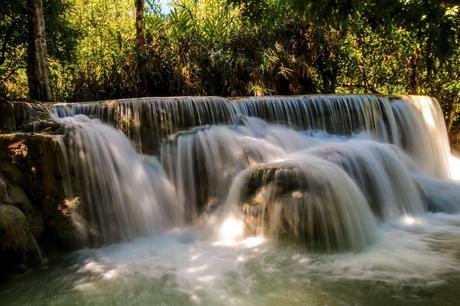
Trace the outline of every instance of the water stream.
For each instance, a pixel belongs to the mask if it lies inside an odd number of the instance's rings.
[[[330,96],[301,96],[228,99],[213,97],[148,98],[77,104],[57,104],[50,110],[68,129],[61,141],[65,160],[63,172],[68,174],[65,183],[68,196],[80,204],[73,217],[88,247],[68,255],[50,259],[47,264],[24,275],[12,277],[0,291],[1,305],[368,305],[456,305],[460,299],[460,188],[458,184],[458,160],[451,155],[441,111],[436,100],[424,97]]]

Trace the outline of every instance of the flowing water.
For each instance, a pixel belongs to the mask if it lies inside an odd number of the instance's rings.
[[[68,255],[49,259],[47,263],[25,275],[13,276],[0,290],[1,305],[348,305],[458,305],[460,298],[460,195],[458,159],[451,157],[441,111],[435,99],[424,97],[330,96],[300,96],[228,99],[216,97],[151,98],[76,104],[57,104],[50,109],[68,130],[62,138],[64,183],[69,199],[76,202],[73,219],[88,247]]]

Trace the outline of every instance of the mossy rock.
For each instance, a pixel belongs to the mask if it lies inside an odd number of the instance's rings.
[[[62,126],[51,117],[49,111],[50,105],[42,103],[35,103],[19,101],[8,101],[0,100],[0,134],[14,133],[19,131],[28,132],[39,132],[58,133],[63,131]]]
[[[281,240],[297,241],[303,244],[310,250],[330,252],[337,251],[361,250],[374,240],[376,225],[374,217],[363,194],[342,169],[331,163],[318,159],[314,159],[304,163],[275,163],[257,166],[247,171],[241,193],[240,202],[242,214],[246,227],[246,231],[248,235],[263,234]]]
[[[0,134],[0,176],[7,191],[2,202],[19,208],[25,216],[35,237],[40,244],[56,250],[74,249],[80,245],[77,232],[74,228],[71,216],[62,212],[62,206],[67,201],[63,183],[66,179],[60,163],[63,158],[58,136],[38,133],[14,133],[12,134]]]
[[[40,253],[31,231],[29,224],[20,209],[10,205],[5,205],[1,204],[0,209],[0,269],[4,271],[7,270],[22,270],[40,262]]]
[[[33,205],[30,201],[24,190],[18,185],[9,183],[10,182],[0,179],[0,190],[3,184],[5,194],[2,201],[1,190],[0,193],[0,203],[3,203],[14,206],[20,209],[24,214],[30,225],[33,235],[37,239],[41,236],[44,230],[44,223],[42,215],[39,208]]]

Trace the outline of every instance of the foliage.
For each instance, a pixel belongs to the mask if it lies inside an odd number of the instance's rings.
[[[27,82],[25,74],[27,53],[26,52],[28,36],[27,9],[27,0],[5,0],[0,7],[0,96],[4,96],[8,95],[11,98],[23,98],[27,96]],[[69,10],[72,6],[72,2],[68,0],[45,0],[44,4],[46,29],[48,34],[47,38],[48,52],[51,60],[63,63],[71,62],[74,58],[75,47],[79,36],[78,28],[74,27],[69,20]]]
[[[147,0],[145,14],[146,51],[141,63],[135,47],[134,0],[45,0],[47,26],[54,90],[58,99],[74,101],[153,95],[248,95],[334,93],[426,94],[438,97],[442,101],[449,127],[455,121],[460,92],[460,52],[459,48],[460,10],[455,1],[423,0],[393,0],[373,1],[351,0],[174,0],[168,13],[162,12],[157,1]],[[0,36],[5,56],[0,57],[0,92],[14,99],[27,94],[24,72],[25,61],[24,52],[27,31],[23,1],[9,1],[1,7]],[[147,88],[140,87],[139,64],[145,73]]]

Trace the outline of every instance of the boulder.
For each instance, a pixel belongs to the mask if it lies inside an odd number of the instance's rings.
[[[44,228],[43,220],[42,216],[38,207],[33,206],[28,197],[24,191],[19,185],[11,183],[3,179],[4,190],[5,194],[4,199],[1,203],[3,203],[15,206],[21,210],[25,215],[31,227],[32,232],[35,238],[39,238],[43,232]]]
[[[265,234],[283,240],[293,240],[303,243],[308,249],[328,252],[333,251],[360,250],[373,241],[376,233],[376,222],[364,196],[350,178],[338,167],[328,162],[316,159],[303,163],[275,163],[258,166],[251,169],[247,172],[241,193],[240,205],[247,232],[251,234]]]
[[[24,132],[37,132],[55,134],[63,133],[64,129],[62,125],[53,118],[50,113],[51,104],[10,101],[0,100],[0,134],[14,133],[19,131]]]
[[[29,224],[21,210],[13,206],[1,204],[0,207],[0,271],[19,270],[24,270],[31,266],[40,262],[41,261],[41,257],[39,249],[32,234]]]
[[[21,210],[27,219],[34,236],[40,244],[55,249],[66,249],[78,246],[78,236],[73,225],[72,217],[65,208],[67,201],[64,185],[66,171],[62,171],[63,155],[59,136],[37,133],[15,133],[13,134],[0,134],[0,181],[0,198],[4,198],[4,203],[14,206]]]

